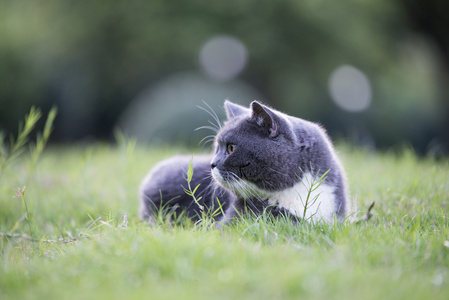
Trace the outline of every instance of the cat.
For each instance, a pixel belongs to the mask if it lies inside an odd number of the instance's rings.
[[[179,156],[163,161],[155,166],[142,182],[140,192],[140,218],[144,220],[153,219],[159,210],[163,209],[177,215],[183,214],[195,221],[201,219],[201,214],[214,212],[214,218],[221,224],[229,224],[243,215],[257,215],[268,213],[274,216],[286,216],[296,223],[302,220],[315,222],[319,221],[332,222],[336,219],[340,221],[344,220],[347,214],[347,185],[343,168],[324,129],[315,123],[285,114],[254,100],[248,108],[226,100],[224,104],[227,120],[214,137],[214,154],[209,156],[199,156],[194,158],[186,156]],[[199,187],[195,192],[196,201],[183,190],[187,186],[186,175],[190,162],[193,172],[191,188]]]

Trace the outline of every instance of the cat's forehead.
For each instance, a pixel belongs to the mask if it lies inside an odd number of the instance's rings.
[[[217,134],[218,139],[223,140],[231,139],[242,138],[256,134],[256,127],[253,123],[249,117],[240,117],[242,118],[237,118],[227,121],[224,125],[221,131]]]

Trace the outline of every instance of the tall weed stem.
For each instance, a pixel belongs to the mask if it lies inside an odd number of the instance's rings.
[[[23,188],[20,188],[14,189],[16,193],[17,194],[13,197],[16,198],[21,198],[24,204],[26,215],[26,219],[28,224],[29,230],[31,239],[32,238],[34,237],[34,234],[31,217],[29,211],[27,203],[25,196],[26,188],[26,186],[23,186]]]

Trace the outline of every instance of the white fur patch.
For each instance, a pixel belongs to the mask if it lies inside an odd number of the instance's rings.
[[[286,209],[293,214],[305,220],[314,222],[322,220],[326,222],[333,222],[336,211],[334,187],[324,182],[319,183],[319,177],[314,176],[310,173],[304,174],[303,179],[292,187],[282,191],[275,192],[271,192],[263,190],[251,183],[246,182],[243,184],[235,185],[229,183],[224,180],[219,171],[216,168],[211,171],[214,178],[227,188],[231,189],[241,197],[252,197],[262,199],[268,199],[270,204],[279,206]]]
[[[326,222],[332,222],[336,211],[335,202],[334,187],[323,182],[319,183],[319,178],[315,177],[310,173],[305,173],[301,182],[297,183],[293,187],[280,192],[272,193],[269,201],[273,204],[276,204],[288,210],[293,214],[303,219],[310,221],[317,221],[322,220]]]
[[[227,188],[231,189],[241,197],[252,197],[262,199],[268,199],[269,203],[274,205],[278,205],[304,220],[316,222],[322,220],[329,223],[333,221],[336,212],[334,192],[335,188],[324,181],[320,182],[320,178],[309,173],[304,174],[302,180],[290,188],[277,192],[270,192],[261,189],[252,183],[245,182],[238,185],[227,183],[216,168],[212,170],[212,176],[219,182]]]
[[[222,176],[217,168],[213,168],[211,172],[211,173],[215,180],[216,180],[221,183],[225,182],[224,181],[223,177]]]

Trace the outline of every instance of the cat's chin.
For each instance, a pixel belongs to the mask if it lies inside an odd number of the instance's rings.
[[[215,168],[211,170],[211,174],[214,179],[218,184],[227,189],[233,191],[233,190],[230,184],[228,184],[228,183],[217,168]]]
[[[213,168],[211,171],[211,174],[214,179],[219,183],[221,184],[225,181],[224,180],[223,176],[222,176],[217,168]]]

